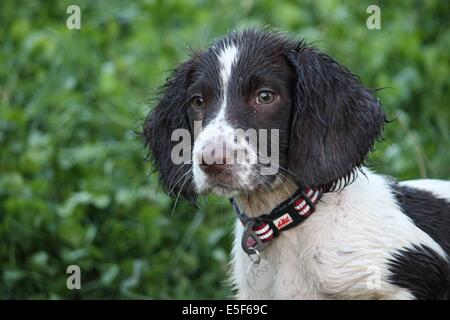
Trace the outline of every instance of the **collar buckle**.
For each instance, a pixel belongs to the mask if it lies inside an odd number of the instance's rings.
[[[241,243],[243,250],[248,254],[255,254],[255,251],[260,252],[261,252],[268,246],[269,242],[263,242],[260,238],[255,232],[253,228],[257,222],[253,219],[251,219],[246,223],[245,227],[244,232],[242,236]]]

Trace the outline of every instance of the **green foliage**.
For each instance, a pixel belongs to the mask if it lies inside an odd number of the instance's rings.
[[[403,179],[417,177],[450,178],[449,46],[450,41],[448,0],[381,2],[382,30],[367,30],[366,25],[368,1],[349,2],[329,0],[321,1],[207,1],[156,0],[135,2],[103,1],[78,1],[82,11],[82,30],[68,30],[65,24],[67,7],[72,1],[18,3],[14,1],[2,1],[0,5],[0,37],[2,46],[0,50],[0,244],[0,298],[228,298],[233,292],[224,284],[229,256],[233,216],[226,200],[213,197],[201,200],[198,209],[179,200],[176,204],[157,188],[157,178],[144,160],[146,153],[137,133],[154,97],[154,91],[185,56],[186,47],[202,48],[227,31],[250,25],[270,25],[309,39],[361,76],[363,82],[371,88],[386,88],[378,93],[390,119],[395,119],[385,130],[386,141],[378,145],[374,157],[377,170]],[[82,272],[82,290],[68,290],[66,286],[66,267],[71,264],[80,265]]]

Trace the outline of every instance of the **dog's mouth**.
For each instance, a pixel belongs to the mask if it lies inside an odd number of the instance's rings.
[[[267,190],[274,187],[274,186],[278,185],[280,179],[276,175],[270,176],[261,177],[257,175],[252,175],[245,177],[232,173],[228,175],[223,177],[208,177],[207,182],[208,187],[202,193],[206,194],[211,193],[216,194],[222,196],[230,197],[234,197],[240,195],[248,195],[259,190]]]
[[[237,177],[232,173],[226,175],[216,176],[211,176],[207,178],[206,183],[207,187],[204,191],[205,194],[212,193],[222,196],[232,197],[241,193],[245,188],[240,181],[239,177]]]
[[[209,189],[210,194],[211,193],[213,193],[218,195],[227,197],[231,197],[239,195],[242,191],[242,190],[234,188],[236,187],[226,185],[219,183],[218,183],[214,185]]]

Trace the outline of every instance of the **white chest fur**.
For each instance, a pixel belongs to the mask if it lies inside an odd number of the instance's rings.
[[[243,251],[240,243],[243,230],[241,223],[237,222],[235,232],[235,241],[232,252],[233,280],[238,292],[238,298],[249,299],[408,299],[413,298],[409,292],[388,282],[389,272],[386,264],[393,253],[400,249],[416,244],[426,244],[445,257],[444,252],[440,246],[403,214],[396,204],[392,193],[385,178],[366,170],[366,176],[360,175],[354,183],[339,192],[324,194],[315,213],[299,226],[284,232],[269,245],[261,255],[271,266],[273,274],[273,285],[263,291],[256,291],[248,285],[246,277],[250,259]]]

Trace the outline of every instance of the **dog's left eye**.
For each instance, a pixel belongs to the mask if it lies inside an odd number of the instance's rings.
[[[199,109],[203,108],[204,104],[204,100],[202,96],[197,95],[193,97],[192,96],[190,103],[192,108]]]
[[[273,92],[269,90],[260,90],[255,101],[259,104],[268,104],[272,103],[275,99],[276,98],[276,94]]]

